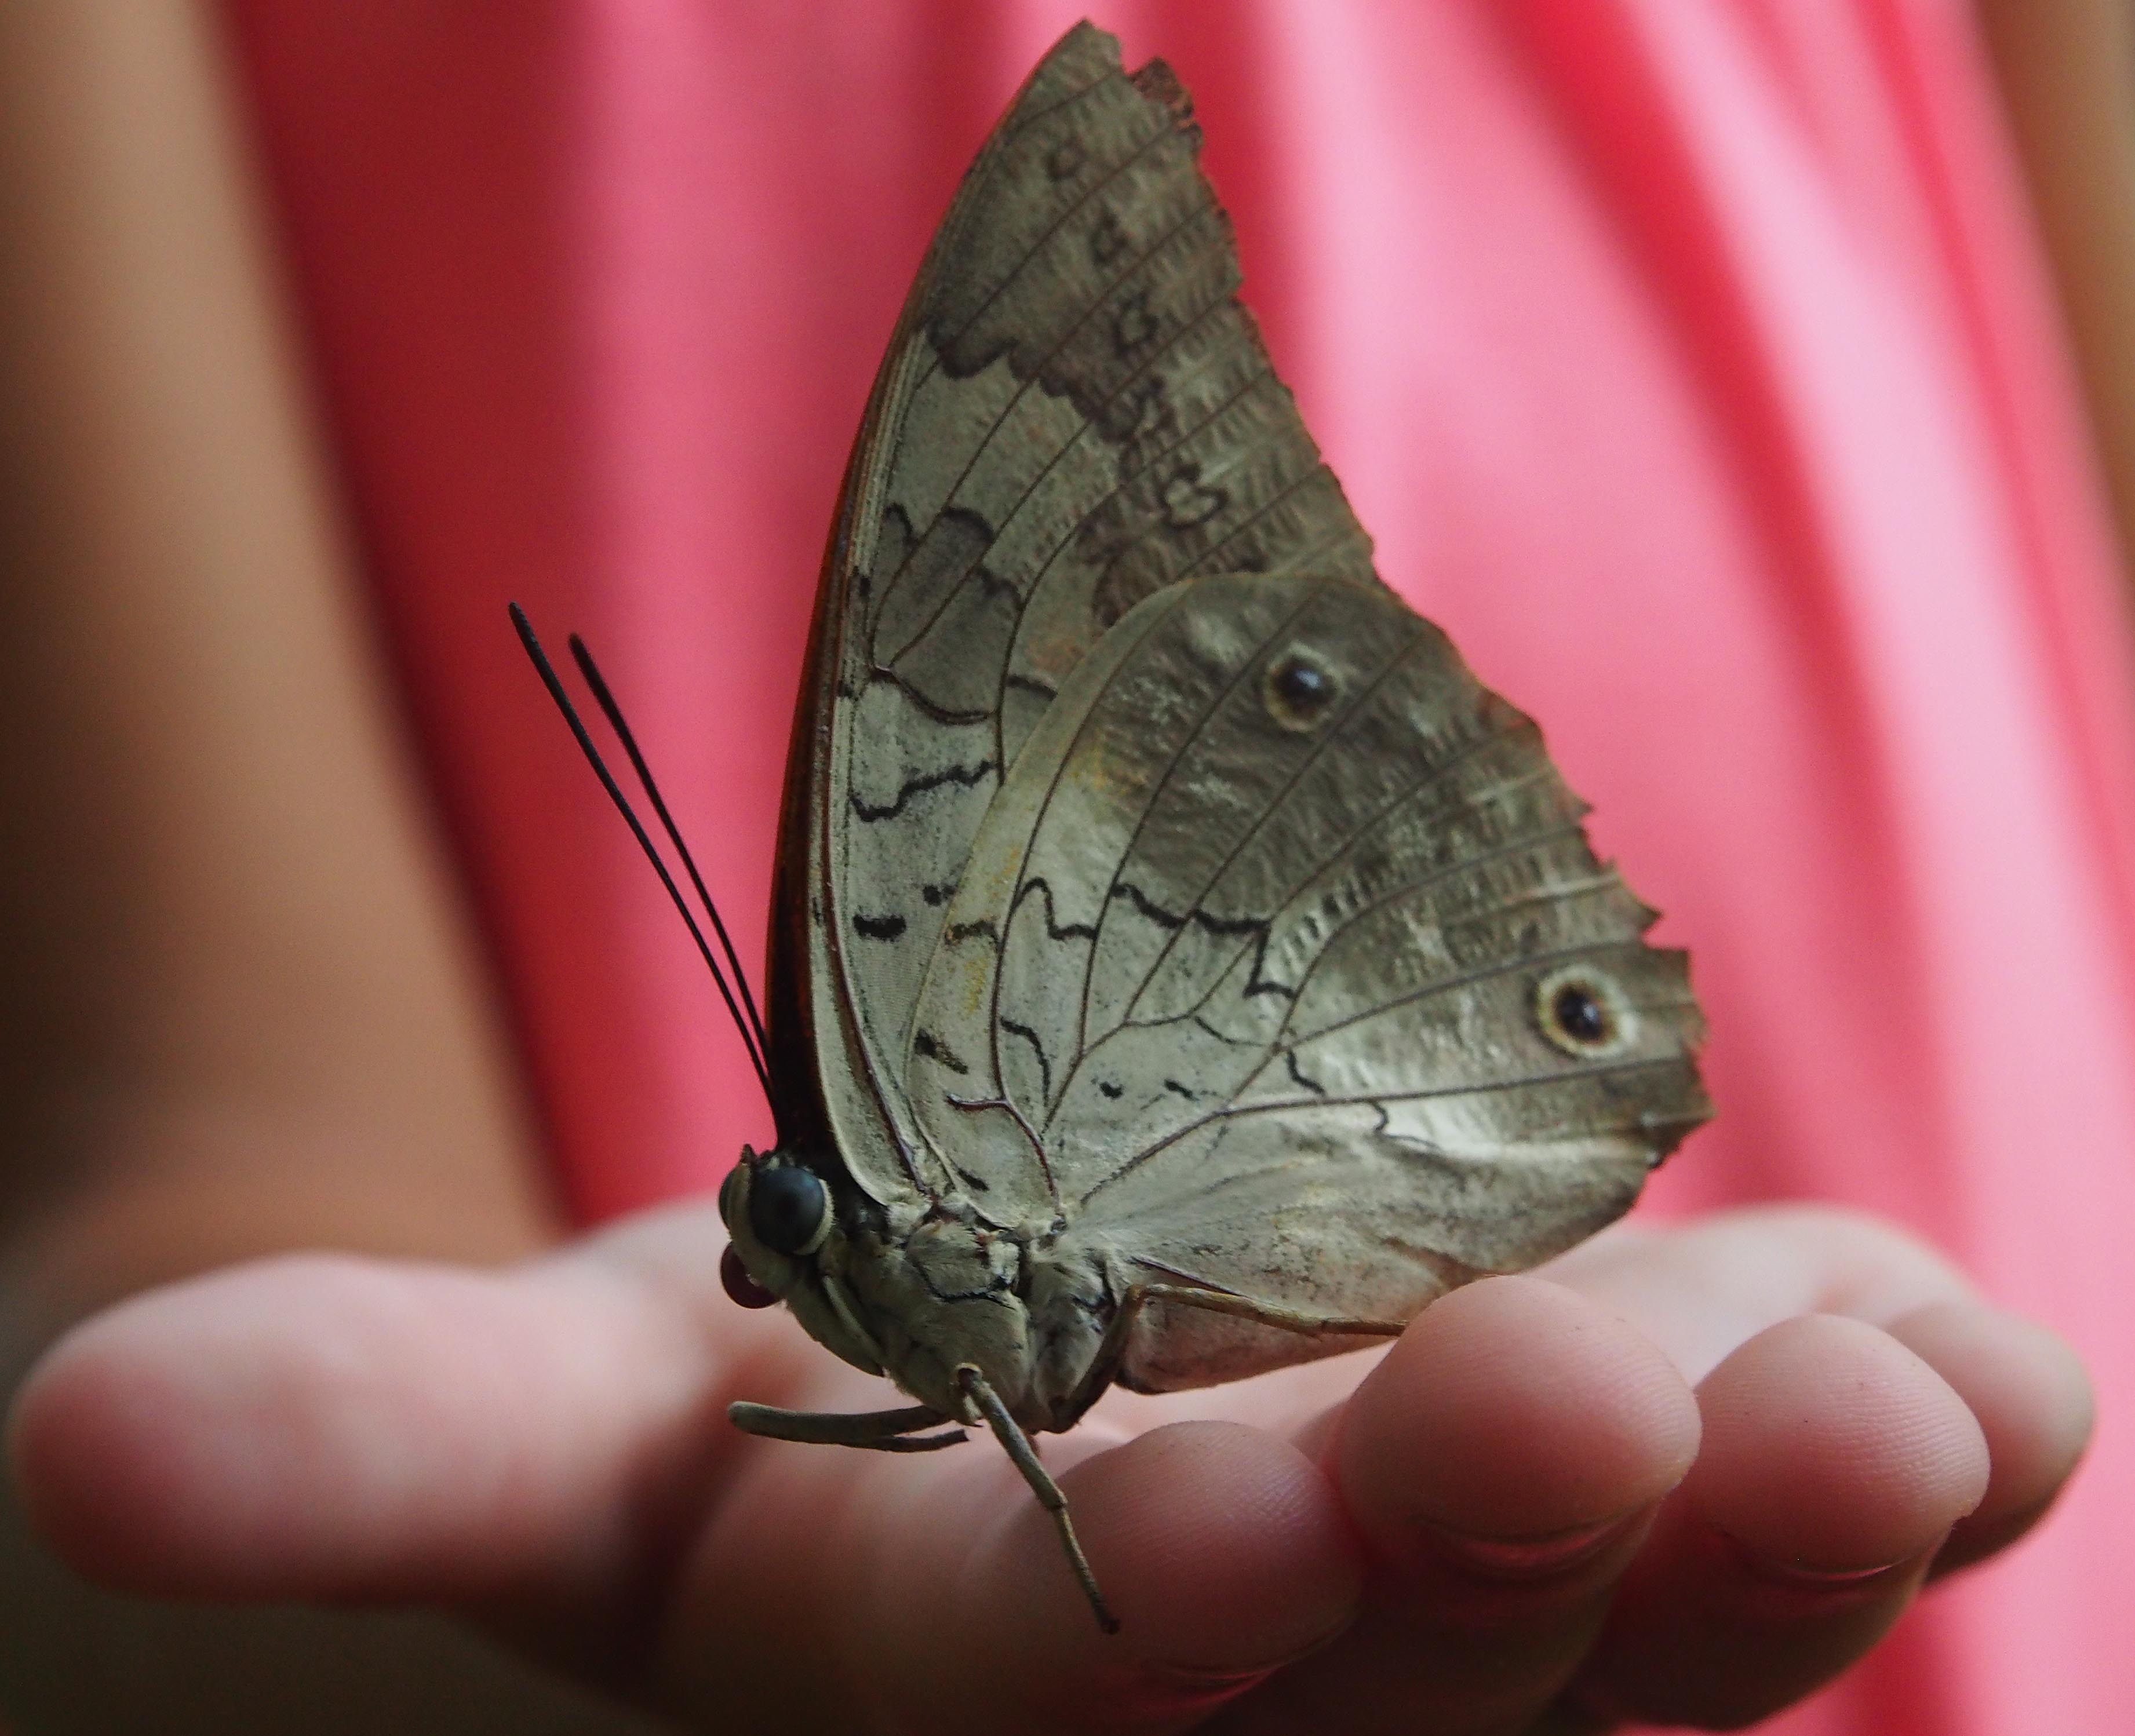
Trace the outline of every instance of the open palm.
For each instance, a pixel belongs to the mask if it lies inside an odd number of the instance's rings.
[[[1486,1280],[1440,1300],[1392,1348],[1161,1401],[1115,1393],[1072,1434],[1043,1443],[1125,1632],[1101,1636],[1020,1477],[988,1441],[913,1459],[747,1439],[723,1420],[733,1398],[826,1409],[884,1405],[884,1389],[836,1364],[781,1315],[744,1315],[719,1294],[716,1216],[695,1206],[656,1212],[506,1274],[317,1255],[277,1259],[152,1293],[93,1320],[59,1344],[22,1395],[14,1420],[17,1469],[42,1529],[78,1564],[115,1584],[164,1593],[434,1603],[456,1608],[546,1660],[707,1729],[908,1729],[976,1718],[992,1731],[1505,1731],[1601,1729],[1618,1715],[1733,1726],[1800,1697],[1872,1647],[1926,1579],[2000,1549],[2039,1516],[2075,1463],[2090,1424],[2088,1389],[2071,1352],[2043,1330],[1987,1308],[1934,1255],[1871,1221],[1808,1207],[1740,1211],[1682,1229],[1615,1231],[1532,1278]]]

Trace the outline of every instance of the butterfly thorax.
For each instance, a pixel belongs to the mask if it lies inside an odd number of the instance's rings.
[[[1118,1298],[1097,1257],[1058,1245],[1053,1224],[1005,1226],[988,1222],[954,1198],[898,1212],[883,1208],[835,1169],[782,1152],[745,1154],[722,1193],[721,1205],[736,1251],[751,1278],[789,1307],[811,1335],[855,1367],[887,1376],[912,1396],[949,1414],[966,1409],[955,1373],[960,1365],[976,1365],[1025,1429],[1056,1432],[1070,1427],[1109,1383],[1097,1363]]]
[[[885,1371],[916,1399],[947,1411],[961,1408],[955,1371],[959,1364],[976,1365],[1024,1427],[1038,1432],[1070,1428],[1104,1387],[1092,1372],[1111,1309],[1109,1290],[1091,1260],[1064,1254],[1046,1230],[1005,1230],[958,1216],[951,1209],[926,1216],[900,1238],[847,1244],[851,1288],[882,1347]]]

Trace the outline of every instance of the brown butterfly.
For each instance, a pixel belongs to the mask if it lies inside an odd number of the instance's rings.
[[[1115,40],[1083,23],[1046,56],[979,154],[937,235],[893,336],[850,461],[821,582],[791,751],[777,865],[767,1026],[721,982],[772,1103],[777,1148],[744,1155],[721,1190],[728,1289],[746,1303],[785,1303],[819,1342],[918,1401],[878,1414],[823,1416],[736,1405],[732,1419],[758,1435],[901,1451],[947,1447],[990,1428],[1051,1513],[1099,1621],[1114,1626],[1030,1434],[1068,1429],[1111,1384],[1159,1392],[1232,1380],[1390,1335],[1448,1288],[1556,1255],[1625,1211],[1649,1169],[1711,1112],[1692,1058],[1702,1028],[1682,955],[1642,942],[1654,917],[1590,851],[1581,815],[1528,719],[1476,683],[1446,640],[1377,580],[1370,547],[1235,294],[1241,278],[1227,219],[1199,171],[1189,100],[1161,61],[1125,75]],[[597,670],[573,646],[678,849],[680,841]]]

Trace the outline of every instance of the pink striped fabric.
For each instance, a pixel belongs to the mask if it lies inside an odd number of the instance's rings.
[[[1108,19],[1135,60],[1161,51],[1195,89],[1266,331],[1398,588],[1450,629],[1484,677],[1534,713],[1670,941],[1693,948],[1721,1117],[1663,1173],[1651,1210],[1789,1196],[1853,1202],[1910,1224],[2085,1348],[2103,1387],[2104,1433],[2064,1512],[2011,1559],[1934,1596],[1856,1676],[1770,1727],[1794,1736],[1984,1736],[2123,1729],[2135,1681],[2117,1589],[2135,1542],[2135,1361],[2123,1240],[2135,1221],[2135,690],[2114,564],[2061,340],[1979,48],[1953,0],[1518,0],[1121,2]],[[1074,17],[1069,0],[926,0],[825,8],[535,0],[510,8],[321,7],[232,0],[230,13],[381,626],[520,1032],[569,1198],[588,1221],[708,1185],[769,1124],[708,983],[519,660],[502,603],[585,631],[611,668],[749,958],[760,956],[776,796],[806,618],[844,456],[896,307],[960,172],[1024,70]]]

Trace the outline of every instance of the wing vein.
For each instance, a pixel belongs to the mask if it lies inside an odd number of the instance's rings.
[[[1190,733],[1174,746],[1150,790],[1100,902],[1097,919],[1098,934],[1093,940],[1083,968],[1077,1030],[1077,1056],[1087,1053],[1090,989],[1097,955],[1102,944],[1104,929],[1125,870],[1147,824],[1188,751],[1202,737],[1213,717],[1251,676],[1260,661],[1257,650],[1246,658],[1214,696]],[[1259,641],[1263,647],[1290,628],[1318,597],[1329,580],[1316,583],[1274,629]]]
[[[1294,988],[1290,1007],[1276,1035],[1278,1042],[1287,1031],[1297,1004],[1337,939],[1362,920],[1423,887],[1452,881],[1476,869],[1502,861],[1523,851],[1564,837],[1583,834],[1583,820],[1574,819],[1557,824],[1522,834],[1487,850],[1451,863],[1388,890],[1353,912],[1331,930]],[[1605,875],[1584,886],[1563,889],[1585,891],[1612,883],[1614,875]],[[1514,908],[1518,902],[1532,902],[1532,892],[1502,907]],[[1482,915],[1492,912],[1483,911],[1468,914]],[[1441,932],[1445,923],[1436,925]]]
[[[1168,445],[1150,453],[1145,461],[1131,471],[1122,475],[1116,486],[1088,508],[1074,524],[1057,539],[1035,568],[1035,575],[1017,611],[1018,632],[1011,636],[1009,656],[1005,660],[996,699],[996,733],[999,737],[1001,701],[1009,679],[1023,621],[1029,606],[1043,590],[1060,556],[1083,534],[1101,510],[1126,489],[1200,436],[1274,375],[1263,351],[1256,370],[1229,395],[1209,409],[1207,414]],[[1199,318],[1205,319],[1236,298],[1227,296],[1205,310]],[[998,751],[1005,754],[1005,741],[997,740]],[[1197,376],[1191,374],[1183,376],[1182,383]],[[1153,364],[1169,351],[1152,358]]]
[[[1001,128],[1002,137],[1011,138],[1024,131],[1031,125],[1081,101],[1092,92],[1115,81],[1131,85],[1132,81],[1120,67],[1109,67],[1091,83],[1078,87],[1070,94],[1024,114],[1012,115]]]
[[[1377,1093],[1362,1096],[1283,1100],[1240,1107],[1227,1105],[1179,1128],[1126,1160],[1120,1167],[1081,1192],[1080,1202],[1085,1204],[1099,1192],[1122,1179],[1189,1135],[1216,1123],[1300,1109],[1327,1110],[1495,1093],[1521,1089],[1568,1077],[1601,1077],[1682,1065],[1679,1057],[1662,1057],[1583,1068],[1570,1073],[1550,1073],[1405,1093]]]
[[[944,510],[956,500],[959,491],[982,457],[991,450],[994,437],[1004,428],[1034,387],[1042,387],[1043,371],[1088,325],[1109,302],[1113,294],[1145,267],[1155,257],[1194,223],[1206,220],[1211,213],[1197,210],[1157,238],[1092,299],[1082,312],[1027,375],[1019,376],[1018,388],[1000,414],[989,427],[985,436],[977,443],[958,476],[944,496]],[[984,559],[983,554],[956,584],[949,588],[940,604],[887,661],[893,665],[927,636]],[[885,587],[874,607],[878,621],[892,593],[909,569],[922,539],[915,536],[913,545]],[[1219,307],[1232,293],[1227,289],[1209,307]],[[1206,307],[1195,314],[1194,324],[1210,310]],[[998,529],[988,550],[999,542]],[[1082,427],[1090,426],[1091,418],[1084,417]],[[1169,354],[1169,344],[1156,354]],[[1016,502],[1019,508],[1029,492]]]
[[[1515,728],[1488,732],[1463,744],[1444,761],[1401,789],[1327,853],[1310,863],[1285,887],[1270,918],[1271,924],[1306,886],[1319,878],[1395,811],[1439,784],[1461,765],[1494,743],[1508,739],[1519,732]],[[1188,1017],[1202,1013],[1219,989],[1232,965],[1246,947],[1242,945],[1231,955]],[[1359,916],[1428,882],[1406,881],[1359,910]],[[1519,789],[1547,773],[1546,766],[1528,776],[1506,782],[1490,793],[1494,795]],[[1117,1028],[1133,1023],[1159,1028],[1174,1020],[1128,1021]],[[1295,994],[1305,979],[1297,985],[1283,985]],[[1265,947],[1268,936],[1264,934],[1257,943]]]
[[[1186,907],[1189,916],[1198,911],[1207,897],[1243,853],[1271,824],[1301,781],[1339,741],[1343,729],[1402,668],[1427,637],[1416,622],[1407,643],[1323,731],[1309,753],[1252,823],[1213,869]],[[1185,931],[1184,925],[1168,937],[1126,1000],[1126,1012],[1112,1031],[1132,1022],[1133,1009]],[[1261,921],[1270,922],[1287,901],[1286,897]]]
[[[1529,968],[1551,966],[1638,945],[1634,937],[1612,936],[1500,961],[1484,968],[1431,979],[1414,989],[1294,1040],[1272,1046],[1263,1065],[1232,1095],[1232,1102],[1282,1057],[1295,1055],[1301,1047],[1420,1002]]]
[[[1179,577],[1184,578],[1199,572],[1210,573],[1224,570],[1209,564],[1213,557],[1279,508],[1326,468],[1315,452],[1314,463],[1284,483],[1274,494],[1180,571]]]
[[[1012,915],[1019,904],[1029,874],[1030,855],[1028,843],[1034,842],[1076,751],[1100,708],[1100,703],[1131,662],[1131,650],[1116,664],[1084,712],[1067,747],[1056,762],[1044,800],[1038,806],[1038,816],[1018,868],[1016,883],[1006,907]],[[1000,997],[1009,936],[1005,930],[991,977],[988,1008],[988,1031],[995,1081],[1005,1087],[1000,1058]],[[1166,621],[1179,603],[1175,602],[1149,622],[1137,646]]]
[[[936,355],[912,388],[915,394],[940,367],[942,357],[956,341],[966,335],[1022,276],[1031,263],[1074,217],[1145,157],[1176,134],[1177,128],[1167,119],[1148,138],[1139,143],[1090,187],[1077,196],[1034,239],[1000,280],[944,341],[935,344]],[[1213,207],[1213,197],[1206,199],[1207,206]]]

